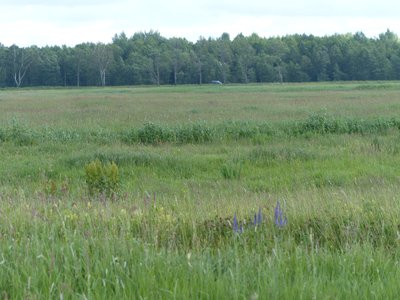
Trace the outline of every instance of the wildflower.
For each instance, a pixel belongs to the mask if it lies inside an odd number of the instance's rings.
[[[258,214],[254,214],[254,220],[253,222],[254,226],[261,225],[262,223],[262,215],[261,208],[259,208]]]
[[[236,233],[240,232],[239,231],[237,219],[236,213],[234,214],[233,225],[233,231]]]
[[[287,220],[286,215],[285,217],[281,208],[279,200],[278,199],[277,204],[275,210],[275,225],[277,225],[279,227],[283,227],[287,224]]]
[[[260,225],[262,224],[262,212],[260,207],[257,215],[257,224]]]

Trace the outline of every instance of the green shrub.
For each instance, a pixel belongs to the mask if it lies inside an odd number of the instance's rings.
[[[118,166],[114,162],[103,164],[100,160],[96,160],[91,162],[85,166],[86,182],[89,191],[89,195],[93,196],[95,195],[104,194],[109,197],[114,195],[118,192],[120,180]]]
[[[332,133],[334,130],[333,122],[333,118],[332,118],[326,114],[328,113],[317,114],[315,113],[310,115],[306,121],[302,124],[301,132],[310,132],[323,134],[326,133]]]
[[[202,123],[196,123],[183,126],[176,127],[173,131],[177,142],[182,144],[187,143],[202,143],[211,142],[214,138],[214,130],[204,122]]]
[[[152,123],[153,122],[149,122],[145,124],[144,125],[144,126],[138,130],[138,141],[143,144],[158,144],[163,142],[167,142],[171,140],[171,135],[169,131],[165,128],[164,128],[160,125]]]
[[[0,139],[3,140],[12,142],[16,145],[21,146],[28,146],[34,144],[36,136],[34,132],[25,124],[21,123],[18,119],[14,118],[9,122],[9,123],[6,128],[0,135],[1,135]]]

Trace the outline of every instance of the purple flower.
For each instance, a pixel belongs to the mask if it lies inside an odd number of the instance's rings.
[[[283,227],[287,224],[287,220],[286,215],[285,217],[281,208],[279,200],[278,199],[277,204],[275,210],[275,225],[279,227]]]
[[[237,219],[236,213],[234,214],[233,225],[233,230],[235,233],[239,233],[239,229]]]
[[[258,214],[255,214],[254,216],[254,220],[253,222],[254,226],[261,225],[262,223],[262,215],[261,208],[259,208]]]
[[[240,228],[237,220],[236,212],[234,215],[233,224],[233,231],[236,233],[243,233],[243,224],[240,225]]]
[[[260,207],[257,215],[257,224],[260,225],[262,224],[262,212]]]

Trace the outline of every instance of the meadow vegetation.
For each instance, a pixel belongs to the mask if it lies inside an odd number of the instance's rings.
[[[99,299],[243,299],[398,298],[400,274],[400,206],[399,201],[400,165],[400,83],[396,82],[341,83],[154,87],[59,89],[0,89],[0,248],[0,298],[9,299],[76,298]],[[277,201],[283,221],[277,220]]]

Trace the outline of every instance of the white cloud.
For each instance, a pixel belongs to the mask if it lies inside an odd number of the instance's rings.
[[[388,29],[400,34],[400,2],[390,1],[353,0],[319,1],[315,0],[301,1],[282,0],[271,2],[267,1],[219,0],[206,0],[193,2],[185,0],[155,1],[116,0],[64,0],[60,1],[42,0],[20,0],[6,1],[0,0],[2,15],[0,19],[0,42],[7,45],[15,43],[21,46],[35,45],[73,45],[83,42],[110,42],[114,34],[124,31],[128,36],[138,31],[158,30],[163,35],[185,37],[195,42],[201,36],[219,37],[223,32],[228,32],[232,37],[241,32],[246,35],[256,32],[261,36],[273,36],[300,33],[326,35],[362,31],[368,36],[374,36]]]
[[[291,0],[269,1],[256,1],[246,2],[239,0],[219,0],[217,1],[206,1],[206,7],[212,7],[218,11],[231,14],[242,15],[244,14],[249,15],[290,16],[336,16],[341,17],[345,16],[360,17],[370,17],[379,16],[383,17],[392,16],[399,16],[400,2],[391,0],[376,1],[374,0],[337,0],[333,1],[321,0],[317,0],[295,1]]]
[[[65,6],[63,7],[70,6],[92,5],[98,5],[104,3],[110,3],[110,1],[108,0],[64,0],[60,1],[48,0],[12,0],[12,2],[7,0],[6,1],[2,0],[0,0],[0,5],[8,5],[16,7],[17,6],[28,6],[26,5],[35,6],[44,6],[48,7],[53,6]],[[119,2],[116,0],[114,0],[114,2]]]

